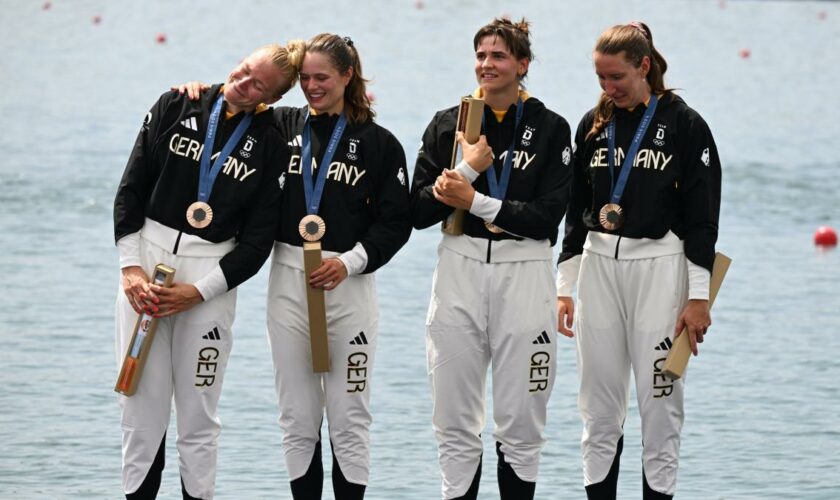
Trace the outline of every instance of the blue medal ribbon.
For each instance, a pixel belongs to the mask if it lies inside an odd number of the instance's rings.
[[[503,165],[500,179],[497,181],[495,170],[493,165],[486,171],[488,183],[488,188],[490,196],[495,199],[504,200],[509,183],[512,169],[512,164],[514,148],[517,141],[517,133],[519,125],[521,121],[524,106],[521,98],[518,98],[515,119],[514,136],[508,148],[506,156]],[[482,116],[482,129],[484,129],[484,116]]]
[[[302,172],[307,214],[312,215],[317,213],[323,193],[328,168],[347,123],[346,115],[342,112],[333,130],[326,150],[318,166],[317,178],[313,186],[312,171],[311,129],[308,111],[307,113],[302,134]]]
[[[647,108],[636,131],[629,149],[624,159],[617,182],[614,178],[615,154],[615,117],[612,118],[607,128],[608,144],[608,165],[611,183],[611,188],[610,203],[618,204],[621,199],[633,163],[641,142],[651,121],[657,106],[658,100],[656,95],[652,94]]]
[[[221,170],[226,159],[245,133],[253,118],[253,113],[247,113],[235,129],[211,167],[210,159],[224,99],[221,93],[215,103],[209,119],[208,126],[200,161],[198,200],[204,202],[208,201],[216,178]]]

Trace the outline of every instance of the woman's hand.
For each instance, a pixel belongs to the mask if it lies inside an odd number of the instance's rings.
[[[154,311],[154,302],[157,298],[150,288],[149,280],[148,276],[140,266],[130,266],[122,269],[122,286],[130,304],[136,313],[141,314],[145,312],[152,314]]]
[[[309,284],[314,288],[322,288],[327,291],[335,289],[349,274],[343,262],[338,257],[332,257],[322,261],[322,265],[310,275]]]
[[[437,200],[451,207],[469,210],[472,205],[473,199],[475,195],[475,190],[469,182],[462,176],[458,173],[452,170],[444,170],[435,182],[433,189],[433,194]]]
[[[190,100],[198,100],[202,91],[209,89],[211,85],[198,81],[191,81],[186,83],[171,87],[171,90],[177,91],[181,94],[187,93]]]
[[[173,315],[185,311],[202,302],[203,298],[194,285],[182,283],[176,283],[169,287],[165,287],[155,284],[148,285],[156,295],[158,300],[155,303],[154,316],[159,318]]]
[[[565,296],[557,297],[558,324],[557,328],[560,333],[566,337],[573,338],[574,334],[572,329],[574,317],[574,303],[571,297]]]
[[[689,336],[691,350],[694,355],[698,355],[698,344],[703,343],[706,332],[711,323],[709,300],[689,300],[678,319],[675,328],[675,339],[680,335],[683,329],[687,329]]]
[[[494,156],[493,151],[487,143],[485,135],[481,135],[475,144],[469,144],[465,138],[463,132],[456,132],[455,138],[461,148],[463,160],[467,162],[472,169],[479,173],[486,171],[493,164]]]

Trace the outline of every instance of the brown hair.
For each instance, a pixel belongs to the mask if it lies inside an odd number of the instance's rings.
[[[322,33],[311,38],[306,44],[306,51],[311,52],[316,52],[324,54],[329,58],[333,66],[340,74],[344,74],[348,69],[352,68],[352,76],[344,92],[345,113],[349,122],[354,123],[360,123],[374,118],[375,114],[366,92],[366,85],[368,81],[363,76],[360,58],[352,40],[348,37],[343,37],[330,33]]]
[[[651,92],[655,94],[669,94],[672,89],[665,88],[664,75],[668,66],[666,60],[656,49],[653,43],[652,34],[648,26],[642,22],[632,22],[624,25],[616,25],[602,33],[597,40],[594,51],[601,54],[610,55],[616,55],[624,53],[624,58],[636,68],[640,67],[645,56],[650,59],[650,68],[646,76],[647,81],[651,88]],[[587,139],[601,132],[613,117],[615,105],[612,99],[602,92],[595,108],[593,126],[587,134]]]
[[[531,49],[529,25],[531,24],[523,17],[519,22],[513,22],[509,19],[505,18],[496,18],[492,21],[478,30],[474,37],[474,50],[477,50],[482,40],[486,37],[491,36],[500,38],[505,44],[512,54],[517,60],[526,59],[530,62],[534,57]],[[520,76],[520,83],[527,75],[527,67],[525,73]]]
[[[294,86],[298,79],[305,51],[305,42],[302,40],[290,40],[285,47],[278,44],[270,44],[259,48],[256,52],[265,51],[271,60],[281,71],[288,79],[277,91],[275,95],[281,96]]]

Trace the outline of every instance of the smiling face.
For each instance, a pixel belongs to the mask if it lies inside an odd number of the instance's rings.
[[[527,72],[528,59],[517,60],[505,43],[501,38],[494,36],[486,36],[481,40],[476,49],[475,70],[477,80],[483,92],[488,93],[499,93],[512,90],[514,88],[518,90],[521,77]]]
[[[348,68],[346,72],[342,74],[335,67],[329,57],[325,53],[308,51],[304,57],[300,75],[300,85],[310,107],[320,114],[340,114],[344,107],[344,98],[345,90],[352,77],[352,68]]]
[[[267,51],[260,50],[253,53],[243,60],[228,76],[224,89],[224,96],[231,112],[247,111],[253,111],[259,103],[271,104],[281,97],[280,89],[288,87],[289,79],[283,72],[272,60]]]
[[[601,87],[607,96],[611,98],[618,108],[633,108],[639,104],[645,102],[649,99],[651,92],[650,86],[646,79],[647,74],[650,69],[650,57],[644,56],[640,65],[636,67],[627,59],[624,51],[617,54],[603,54],[596,51],[593,56],[595,70]]]

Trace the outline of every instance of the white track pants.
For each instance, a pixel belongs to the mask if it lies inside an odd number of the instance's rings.
[[[223,376],[232,346],[231,328],[235,316],[236,294],[235,289],[174,316],[160,319],[137,391],[132,397],[118,396],[122,414],[123,446],[123,488],[125,493],[132,493],[140,487],[153,462],[169,423],[173,396],[175,402],[180,473],[187,491],[191,496],[206,499],[213,498],[216,472],[217,442],[222,423],[217,415],[217,407],[222,387]],[[144,269],[150,277],[156,264],[163,263],[175,269],[175,281],[194,283],[217,265],[220,257],[192,257],[176,256],[141,237],[140,251]],[[116,311],[116,354],[118,371],[121,366],[131,338],[137,317],[120,287],[117,294]]]
[[[554,357],[556,350],[555,292],[551,262],[538,260],[489,264],[466,257],[440,246],[427,320],[427,359],[434,404],[433,423],[438,443],[443,497],[448,499],[464,495],[475,475],[483,449],[481,435],[485,422],[486,369],[492,364],[495,440],[500,443],[506,460],[522,480],[533,482],[537,479],[540,453],[545,441],[543,434],[546,418],[546,407],[555,379]]]
[[[660,372],[670,347],[677,318],[687,301],[687,271],[685,255],[681,254],[646,259],[618,260],[584,250],[579,279],[576,324],[580,385],[579,406],[584,425],[582,444],[585,485],[601,482],[607,475],[614,459],[618,441],[622,435],[629,393],[629,372],[633,370],[642,425],[643,465],[649,486],[659,492],[672,495],[675,490],[681,430],[684,418],[683,404],[684,378],[673,382]]]
[[[320,438],[320,429],[325,409],[334,454],[346,479],[355,484],[368,484],[370,454],[369,431],[372,419],[369,406],[371,389],[370,385],[377,338],[378,314],[374,276],[370,274],[349,276],[336,288],[325,293],[330,361],[330,372],[313,374],[303,259],[300,249],[292,250],[275,245],[275,254],[270,275],[267,311],[268,338],[273,358],[285,458],[289,477],[293,480],[303,476],[311,463],[315,447]]]

